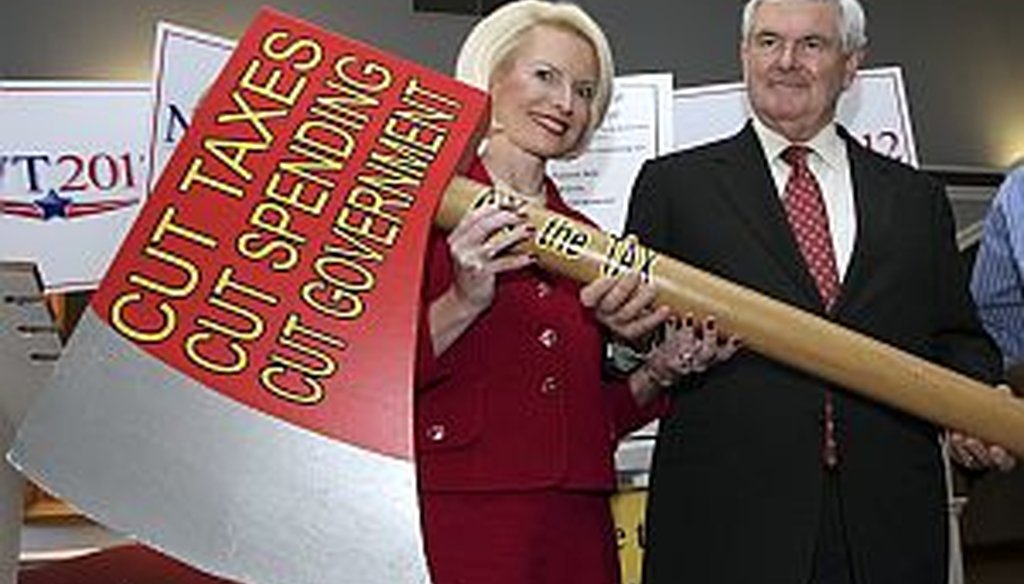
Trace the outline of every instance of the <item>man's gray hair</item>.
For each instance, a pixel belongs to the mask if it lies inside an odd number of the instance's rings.
[[[845,53],[862,49],[867,46],[866,25],[866,16],[863,8],[858,0],[748,0],[743,11],[741,37],[743,41],[748,40],[753,28],[755,11],[762,4],[766,3],[815,2],[834,5],[838,10],[842,47]]]

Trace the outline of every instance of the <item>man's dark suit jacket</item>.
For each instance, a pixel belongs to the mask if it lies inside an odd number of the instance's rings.
[[[818,527],[824,471],[822,460],[822,414],[826,383],[747,350],[676,391],[672,413],[662,421],[655,455],[648,512],[645,581],[649,584],[803,584],[809,578]],[[866,150],[840,129],[848,147],[857,216],[856,243],[831,319],[896,347],[989,381],[998,373],[998,354],[976,320],[955,245],[952,215],[942,187],[922,173]],[[811,312],[825,313],[799,252],[758,140],[751,125],[729,139],[648,162],[636,181],[626,228],[657,250]],[[835,393],[839,448],[839,489],[857,584],[946,584],[946,494],[935,426],[838,389]]]

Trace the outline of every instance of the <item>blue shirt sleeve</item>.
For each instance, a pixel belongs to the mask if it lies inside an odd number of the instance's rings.
[[[983,325],[999,346],[1003,354],[1005,365],[1010,366],[1024,361],[1024,261],[1024,166],[1009,174],[1000,188],[986,218],[981,242],[975,262],[971,285],[971,290]]]

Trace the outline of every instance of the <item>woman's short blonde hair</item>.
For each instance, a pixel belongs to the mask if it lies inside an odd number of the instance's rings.
[[[602,123],[610,102],[614,73],[614,65],[611,49],[606,37],[598,24],[576,4],[538,0],[518,0],[502,6],[480,21],[471,31],[462,45],[456,64],[456,78],[485,91],[489,89],[491,77],[502,63],[519,45],[525,33],[539,25],[549,25],[574,32],[589,42],[596,54],[599,68],[595,94],[591,107],[589,124],[580,141],[566,156],[570,157],[580,154],[586,147],[596,128]]]

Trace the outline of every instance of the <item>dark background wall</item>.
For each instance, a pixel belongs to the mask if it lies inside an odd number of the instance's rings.
[[[898,64],[903,66],[921,160],[925,166],[1001,170],[1024,155],[1024,2],[1017,0],[863,0],[868,13],[871,44],[868,66]],[[77,78],[131,80],[148,80],[155,22],[162,19],[229,37],[238,37],[262,2],[255,0],[0,0],[0,79]],[[678,87],[739,79],[737,54],[740,0],[579,0],[608,30],[622,72],[672,71]],[[413,0],[279,0],[277,8],[445,71],[449,70],[461,38],[476,19],[469,16],[413,12]]]

